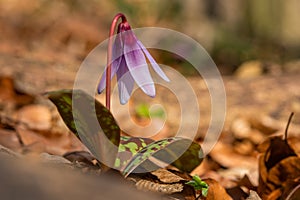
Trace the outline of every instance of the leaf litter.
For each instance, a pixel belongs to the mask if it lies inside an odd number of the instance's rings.
[[[198,193],[184,183],[192,179],[192,174],[199,174],[208,183],[209,187],[208,194],[206,199],[216,199],[221,196],[234,199],[239,198],[258,199],[258,195],[263,199],[278,199],[283,197],[292,199],[298,196],[297,188],[299,184],[299,144],[299,139],[296,135],[282,139],[282,136],[272,136],[272,134],[279,131],[278,125],[274,126],[262,121],[261,124],[250,118],[239,118],[235,123],[242,123],[246,129],[242,129],[237,127],[232,129],[232,137],[227,137],[223,135],[219,142],[208,156],[190,175],[188,173],[182,177],[182,172],[171,169],[159,169],[147,175],[143,174],[129,175],[127,179],[135,184],[138,189],[162,193],[173,198],[184,199],[193,199],[197,197]],[[34,101],[39,96],[31,95],[27,96],[26,92],[18,91],[13,84],[13,79],[5,77],[6,81],[11,79],[9,86],[6,90],[2,90],[2,98],[6,100],[1,102],[0,140],[1,144],[15,151],[25,155],[45,152],[56,155],[64,156],[72,161],[74,168],[79,169],[84,173],[91,173],[95,175],[101,175],[101,165],[97,159],[93,157],[74,135],[64,126],[56,110],[48,104],[44,102]],[[131,145],[127,146],[133,138],[126,142],[126,136],[122,136],[121,143],[130,149]],[[22,103],[13,99],[20,94],[26,100]],[[71,153],[82,152],[82,155],[70,158]],[[146,146],[154,141],[150,139],[145,139]],[[262,153],[258,161],[254,158]],[[266,141],[258,145],[260,141],[266,138]],[[125,161],[129,159],[124,157]]]

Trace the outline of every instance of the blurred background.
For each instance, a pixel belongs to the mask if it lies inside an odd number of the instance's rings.
[[[285,71],[293,71],[300,67],[300,28],[299,24],[300,14],[300,2],[296,0],[285,1],[281,0],[246,0],[242,1],[236,0],[184,0],[163,1],[157,0],[112,0],[108,1],[94,0],[87,1],[81,0],[0,0],[0,50],[2,59],[6,55],[37,57],[48,62],[59,63],[74,61],[80,62],[95,46],[107,38],[111,20],[116,13],[122,12],[127,16],[132,28],[151,26],[169,28],[186,34],[193,38],[206,48],[220,69],[223,75],[229,75],[233,73],[244,63],[250,61],[250,65],[259,65],[262,72],[268,72],[275,73]],[[192,71],[180,64],[180,60],[174,60],[169,54],[161,54],[158,59],[178,68],[188,75],[193,75]]]

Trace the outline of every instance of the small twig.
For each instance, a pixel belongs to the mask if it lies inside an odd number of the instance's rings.
[[[292,118],[294,114],[294,112],[292,112],[289,117],[287,125],[285,130],[284,139],[287,144],[287,139],[288,135],[287,137],[288,133],[289,125],[290,125]]]

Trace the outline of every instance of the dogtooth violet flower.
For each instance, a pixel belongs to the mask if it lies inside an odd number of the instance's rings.
[[[151,55],[145,47],[136,37],[127,21],[123,22],[123,20],[118,26],[117,33],[112,49],[111,73],[110,80],[116,73],[117,77],[120,103],[125,104],[127,103],[133,90],[134,82],[141,88],[144,93],[151,97],[155,97],[155,88],[154,83],[151,76],[148,68],[148,64],[145,57],[146,57],[154,70],[163,80],[169,82],[168,78]],[[103,72],[100,82],[98,86],[98,93],[102,93],[106,86],[106,71]]]

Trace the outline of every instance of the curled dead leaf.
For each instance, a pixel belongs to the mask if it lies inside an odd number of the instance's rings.
[[[272,190],[280,187],[285,185],[288,180],[292,180],[295,179],[300,176],[300,158],[295,156],[290,156],[292,157],[289,157],[276,164],[272,169],[270,169],[267,180],[268,184],[268,188]]]
[[[265,164],[267,168],[267,170],[269,170],[279,162],[284,159],[290,156],[297,156],[293,149],[290,147],[287,141],[288,140],[281,140],[283,139],[279,136],[275,136],[275,137],[270,138],[270,144],[267,150],[264,155]]]
[[[227,193],[225,189],[216,181],[212,179],[206,179],[202,181],[205,181],[209,186],[208,193],[206,199],[209,200],[221,200],[219,199],[226,200],[232,200],[232,199]]]

